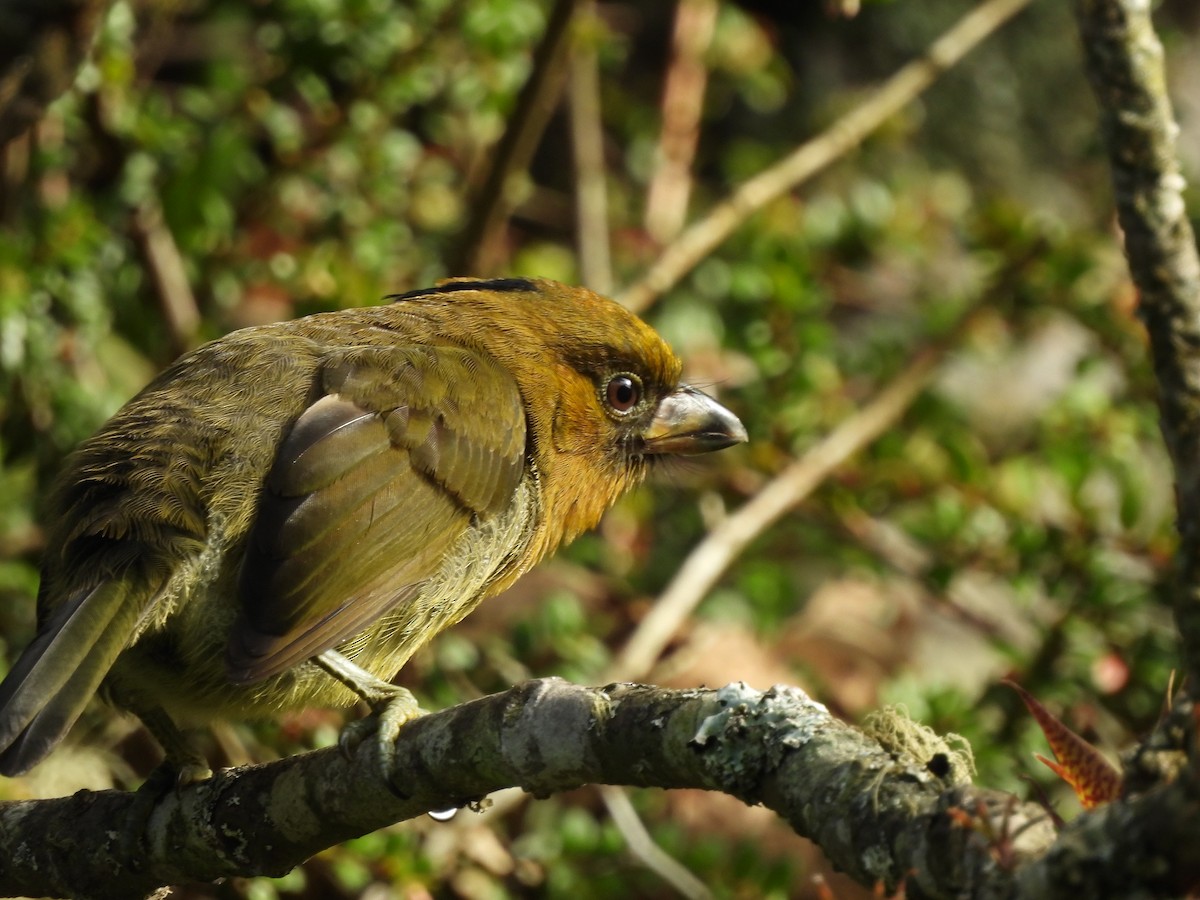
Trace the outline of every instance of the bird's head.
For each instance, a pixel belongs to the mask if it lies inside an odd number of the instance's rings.
[[[657,460],[715,451],[748,439],[739,419],[703,392],[680,382],[681,362],[654,330],[618,303],[587,290],[540,279],[473,280],[456,278],[411,298],[424,303],[453,303],[460,312],[453,327],[467,331],[460,338],[485,350],[513,373],[526,405],[531,457],[541,479],[547,517],[561,524],[561,533],[551,537],[551,546],[595,525],[605,510]]]

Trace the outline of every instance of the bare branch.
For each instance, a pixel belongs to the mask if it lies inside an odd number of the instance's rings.
[[[673,635],[747,545],[815,490],[841,463],[881,435],[900,418],[932,378],[940,355],[928,352],[920,355],[869,403],[777,475],[750,500],[725,519],[694,548],[608,670],[607,678],[639,679],[646,676]]]
[[[708,75],[704,59],[714,33],[718,9],[716,0],[681,0],[676,9],[670,62],[664,85],[661,109],[662,121],[657,152],[657,164],[648,188],[645,212],[645,230],[657,241],[665,242],[675,238],[685,222],[692,185],[692,166],[698,142]]]
[[[600,786],[599,791],[611,818],[624,838],[631,854],[673,888],[680,896],[693,900],[712,900],[713,894],[693,873],[659,846],[647,830],[624,789],[613,786]]]
[[[606,295],[612,292],[612,278],[603,129],[602,125],[599,68],[594,36],[583,34],[569,65],[569,104],[575,177],[576,237],[582,282],[591,289]],[[581,31],[599,29],[594,0],[586,0],[578,15]]]
[[[201,319],[199,309],[187,277],[184,261],[173,235],[164,219],[161,207],[155,197],[142,202],[133,215],[133,231],[147,264],[171,338],[174,351],[179,354],[194,346]]]
[[[561,94],[566,74],[573,20],[581,0],[556,0],[546,26],[546,30],[534,56],[531,73],[520,94],[506,131],[495,149],[487,176],[471,204],[473,215],[462,237],[457,261],[450,267],[453,274],[485,275],[495,268],[500,234],[513,208],[513,179],[526,170]]]
[[[678,629],[747,545],[817,489],[844,461],[864,448],[895,424],[931,381],[941,360],[958,342],[978,312],[1011,294],[1016,280],[1042,247],[1037,243],[1008,264],[979,297],[973,299],[968,308],[948,334],[925,349],[872,400],[769,481],[753,498],[725,519],[694,548],[607,671],[605,679],[640,679],[646,677]]]
[[[985,0],[929,46],[925,55],[900,69],[869,98],[816,137],[796,149],[791,155],[742,184],[732,195],[709,212],[707,216],[684,231],[677,241],[669,245],[641,279],[620,293],[617,299],[633,311],[642,311],[669,290],[752,215],[842,156],[928,87],[933,81],[1025,6],[1031,0]]]

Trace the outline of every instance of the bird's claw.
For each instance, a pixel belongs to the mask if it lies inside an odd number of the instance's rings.
[[[201,758],[195,761],[190,761],[180,764],[176,777],[175,786],[177,790],[210,780],[214,775],[213,769]]]
[[[128,859],[137,860],[145,857],[144,844],[148,834],[150,818],[160,802],[169,794],[211,779],[214,773],[200,754],[191,754],[183,757],[168,757],[148,775],[141,786],[135,791],[133,800],[119,833],[120,847]]]
[[[413,720],[426,713],[409,690],[392,685],[392,690],[371,699],[372,712],[369,716],[347,724],[339,736],[339,748],[343,756],[349,760],[356,754],[363,741],[373,736],[378,750],[380,774],[394,792],[401,794],[392,776],[395,756],[395,742],[402,728]]]

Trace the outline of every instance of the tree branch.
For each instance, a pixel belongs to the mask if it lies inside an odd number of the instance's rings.
[[[133,235],[142,252],[159,300],[174,353],[180,354],[194,346],[202,322],[198,305],[188,280],[184,260],[172,233],[164,218],[162,208],[156,196],[143,201],[133,213],[132,222]]]
[[[1125,239],[1125,253],[1140,296],[1139,313],[1148,331],[1160,393],[1161,428],[1175,467],[1178,527],[1181,538],[1175,612],[1192,694],[1200,690],[1200,371],[1200,263],[1182,195],[1185,186],[1175,153],[1176,126],[1167,94],[1162,47],[1153,29],[1149,4],[1138,0],[1078,0],[1076,7],[1090,82],[1099,101],[1102,133],[1110,159],[1118,217]]]
[[[566,76],[573,21],[581,0],[555,0],[541,42],[535,52],[530,75],[519,95],[507,128],[491,156],[492,161],[481,187],[471,202],[473,213],[460,241],[455,261],[450,267],[452,273],[483,275],[495,269],[500,233],[514,206],[513,179],[528,167],[544,130],[557,104]]]
[[[607,295],[612,293],[612,274],[607,196],[607,176],[604,157],[604,137],[601,106],[599,61],[596,45],[603,33],[593,0],[581,5],[577,14],[583,35],[568,65],[569,108],[575,181],[574,189],[577,251],[582,283],[596,292]]]
[[[1016,805],[1012,798],[964,786],[960,771],[936,776],[930,766],[835,719],[796,688],[778,687],[762,694],[738,683],[719,690],[675,690],[624,684],[588,689],[547,678],[422,718],[401,730],[391,777],[396,793],[382,780],[376,742],[365,740],[351,760],[332,748],[226,772],[164,796],[150,816],[145,846],[121,839],[123,825],[134,814],[136,794],[107,791],[0,805],[0,890],[4,895],[138,897],[162,885],[254,874],[281,874],[324,848],[430,810],[460,805],[516,784],[539,796],[595,783],[719,790],[775,810],[799,832],[818,841],[836,865],[865,883],[881,883],[891,890],[904,881],[934,895],[949,895],[963,878],[991,878],[999,872],[980,817],[1008,810],[1014,859],[1040,852],[1052,836],[1047,817],[1037,807]],[[953,824],[965,818],[981,823],[979,829]]]
[[[693,181],[692,168],[699,141],[708,74],[704,57],[711,43],[718,15],[717,0],[682,0],[676,7],[673,29],[670,62],[664,79],[660,133],[656,155],[656,166],[647,190],[644,217],[646,230],[655,241],[667,242],[676,236],[685,223]]]
[[[607,677],[642,678],[648,674],[672,637],[746,547],[823,483],[845,461],[878,438],[906,412],[933,377],[942,354],[940,349],[921,353],[872,400],[770,480],[756,495],[723,520],[693,549],[607,671]]]
[[[674,635],[746,547],[824,483],[845,461],[865,448],[897,423],[933,379],[944,358],[958,346],[980,311],[991,307],[1013,293],[1026,268],[1042,249],[1040,242],[1006,265],[979,296],[974,298],[948,333],[915,352],[910,363],[868,402],[800,456],[773,476],[751,499],[725,518],[693,548],[605,673],[605,679],[645,679]]]
[[[871,96],[817,136],[797,148],[789,156],[751,178],[670,244],[642,277],[619,294],[617,299],[636,313],[644,310],[685,276],[753,214],[841,157],[926,89],[939,75],[951,68],[984,39],[1026,6],[1031,0],[987,0],[969,12],[930,46],[924,55],[901,68]]]

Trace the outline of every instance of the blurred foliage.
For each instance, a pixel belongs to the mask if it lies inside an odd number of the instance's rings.
[[[984,783],[1026,794],[1035,777],[1069,814],[1072,801],[1031,763],[1041,736],[1001,678],[1010,675],[1077,730],[1112,751],[1147,731],[1159,713],[1175,658],[1169,612],[1161,597],[1173,550],[1171,473],[1157,430],[1152,377],[1109,210],[1107,175],[1094,138],[1094,118],[1062,4],[1035,4],[845,160],[758,214],[647,314],[688,360],[693,380],[714,386],[749,426],[750,446],[675,472],[626,499],[595,533],[438,640],[400,676],[436,708],[540,674],[594,681],[707,526],[861,406],[967,311],[987,300],[930,389],[897,426],[750,547],[676,642],[654,679],[679,685],[796,681],[850,719],[884,702],[903,702],[916,719],[971,740]],[[116,0],[76,84],[31,135],[6,149],[0,225],[0,635],[9,661],[32,635],[40,535],[39,502],[62,458],[181,348],[241,326],[377,300],[454,273],[444,271],[549,13],[543,0]],[[691,218],[847,110],[963,12],[961,2],[868,3],[853,21],[828,17],[818,4],[720,3],[710,47]],[[330,850],[283,879],[238,881],[180,897],[664,897],[665,883],[634,861],[596,793],[586,790],[517,806],[486,821],[465,811],[451,824],[409,822]],[[618,282],[632,281],[657,253],[641,222],[655,168],[673,5],[600,3],[598,45],[614,264]],[[802,896],[824,869],[819,855],[768,815],[705,794],[640,792],[633,798],[655,839],[723,897]],[[550,123],[506,237],[506,271],[577,280],[569,131],[561,111]],[[143,740],[101,709],[78,728],[79,749],[57,754],[28,779],[0,784],[4,798],[133,781],[153,763]],[[219,751],[235,762],[333,742],[341,715],[316,711],[281,722],[219,731]],[[140,215],[159,208],[201,316],[196,333],[173,331]],[[1172,59],[1199,51],[1197,19],[1179,2],[1162,14]],[[1194,80],[1178,79],[1181,105],[1200,103]],[[999,297],[987,291],[1001,277],[1014,287]]]

